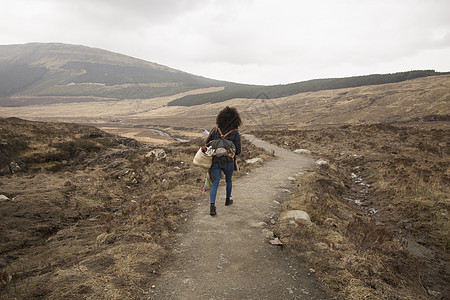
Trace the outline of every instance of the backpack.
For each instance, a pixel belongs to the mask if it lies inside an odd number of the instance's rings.
[[[234,161],[234,158],[236,150],[234,143],[231,141],[226,139],[226,136],[235,130],[230,130],[227,134],[223,135],[219,127],[217,129],[220,134],[220,136],[218,139],[214,139],[210,142],[213,150],[213,154],[218,162],[230,162]]]

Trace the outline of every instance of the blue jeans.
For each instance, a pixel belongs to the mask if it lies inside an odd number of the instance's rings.
[[[226,197],[229,198],[231,197],[232,187],[232,176],[234,169],[234,162],[230,162],[230,163],[221,164],[222,168],[219,166],[213,166],[211,169],[212,184],[210,192],[210,202],[211,204],[215,204],[215,202],[221,176],[221,171],[223,170],[225,174],[226,188]]]

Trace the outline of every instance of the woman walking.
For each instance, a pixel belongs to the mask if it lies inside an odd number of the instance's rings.
[[[241,153],[241,141],[239,132],[237,130],[241,125],[242,121],[236,108],[231,108],[227,106],[227,107],[220,111],[216,118],[216,123],[217,127],[211,130],[211,133],[205,142],[208,143],[223,136],[228,140],[232,141],[235,147],[235,156],[232,161],[220,161],[214,156],[210,171],[212,182],[210,193],[210,215],[212,216],[216,215],[216,208],[215,203],[222,171],[224,172],[226,184],[226,195],[225,206],[232,205],[233,201],[231,198],[232,186],[232,177],[235,165],[236,156]]]

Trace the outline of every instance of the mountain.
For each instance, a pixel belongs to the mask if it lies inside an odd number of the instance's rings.
[[[20,106],[30,104],[39,104],[39,101],[29,99],[24,101],[23,97],[47,97],[41,100],[48,104],[49,101],[59,102],[86,101],[92,101],[97,98],[113,100],[122,99],[143,99],[170,95],[195,89],[216,86],[224,86],[223,82],[193,75],[158,64],[107,51],[83,46],[52,43],[51,44],[31,43],[32,44],[0,46],[0,97],[2,106]],[[49,100],[48,97],[71,97],[73,99],[57,99]],[[15,100],[10,97],[19,97],[20,101]]]
[[[167,104],[171,106],[190,106],[208,103],[216,103],[238,98],[255,99],[271,99],[289,96],[301,93],[399,82],[421,77],[448,74],[435,72],[434,70],[421,70],[389,74],[380,74],[343,78],[319,79],[289,84],[268,86],[251,85],[220,81],[194,75],[154,63],[99,49],[82,46],[56,43],[31,43],[29,44],[0,46],[0,107],[12,107],[32,105],[41,105],[57,103],[111,101],[130,99],[148,99],[185,93],[177,97]],[[217,87],[212,91],[203,89]]]

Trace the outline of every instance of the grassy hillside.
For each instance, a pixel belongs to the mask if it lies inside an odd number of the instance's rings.
[[[112,100],[123,99],[143,99],[171,95],[195,89],[223,85],[221,82],[193,75],[160,65],[103,50],[80,46],[60,44],[27,44],[19,45],[0,46],[0,106],[19,106],[28,105],[26,101],[13,101],[11,97],[19,96],[23,97],[32,96],[49,96],[68,97],[73,96],[96,97],[105,97]]]
[[[217,103],[236,98],[261,99],[273,99],[297,94],[307,92],[314,92],[324,90],[329,90],[356,87],[400,82],[416,78],[439,75],[446,74],[437,72],[433,70],[419,70],[417,71],[402,72],[393,74],[380,74],[343,78],[319,79],[283,85],[267,86],[231,85],[227,86],[223,91],[200,95],[191,95],[177,99],[169,103],[169,105],[177,106],[191,106],[206,103]]]
[[[391,74],[362,76],[345,78],[319,79],[283,85],[265,86],[243,84],[219,81],[190,74],[161,65],[104,50],[75,45],[31,43],[33,44],[0,46],[0,107],[14,107],[49,103],[48,98],[52,98],[51,103],[111,101],[127,99],[148,99],[173,95],[199,89],[214,87],[225,87],[220,91],[199,95],[195,93],[170,101],[169,106],[192,106],[207,103],[217,103],[232,99],[246,98],[251,99],[273,99],[308,92],[399,82],[415,78],[445,74],[432,70],[414,71]]]
[[[450,133],[448,123],[443,122],[429,125],[411,123],[400,126],[381,124],[336,126],[317,129],[260,131],[256,134],[263,139],[292,150],[301,148],[310,150],[313,156],[328,163],[316,166],[297,179],[295,188],[289,199],[282,204],[282,210],[297,209],[307,211],[312,220],[311,224],[298,223],[293,225],[286,220],[279,220],[274,227],[274,232],[289,250],[307,265],[317,271],[316,276],[341,299],[446,299],[449,294],[449,270],[445,266],[449,260],[450,228],[448,217],[450,211],[449,192],[449,148],[448,137]]]
[[[31,67],[27,65],[23,64],[19,64],[13,65],[6,64],[0,68],[0,97],[4,97],[12,95],[26,89],[26,88],[42,78],[47,72],[47,69],[44,67]]]

